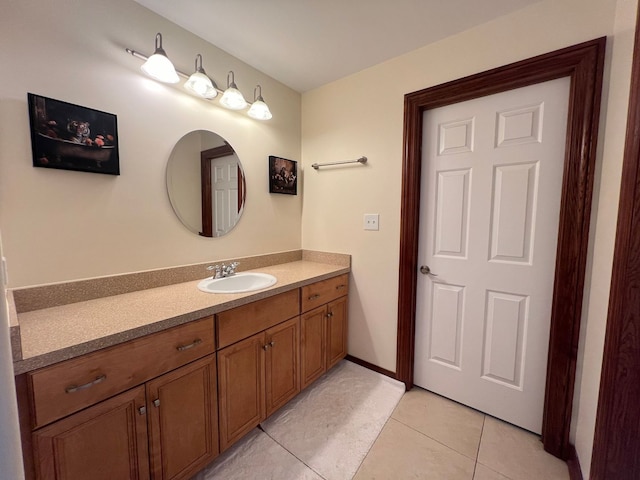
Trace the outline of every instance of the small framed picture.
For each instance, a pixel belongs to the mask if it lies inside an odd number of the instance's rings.
[[[29,93],[28,97],[33,163],[34,167],[54,168],[116,175],[120,175],[116,115]]]
[[[273,156],[269,156],[269,170],[270,174],[269,183],[269,192],[292,195],[297,195],[297,162],[279,157]]]

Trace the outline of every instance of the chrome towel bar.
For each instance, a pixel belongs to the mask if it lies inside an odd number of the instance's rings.
[[[320,164],[316,163],[312,164],[312,167],[317,171],[320,167],[336,165],[350,164],[355,163],[366,164],[367,162],[367,157],[363,156],[359,158],[358,159],[345,161],[336,162],[324,163]]]

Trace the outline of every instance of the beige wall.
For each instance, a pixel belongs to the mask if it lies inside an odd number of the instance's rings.
[[[300,159],[300,94],[288,88],[130,0],[95,0],[15,1],[3,2],[0,26],[0,220],[11,287],[23,286],[300,248],[302,197],[268,194],[268,155],[277,155],[293,159]],[[245,211],[237,227],[222,239],[204,239],[188,231],[174,215],[165,190],[165,166],[174,144],[187,132],[199,129],[211,130],[226,138],[238,153],[246,172],[247,196]],[[27,91],[117,114],[121,173],[120,177],[32,167],[28,124]],[[166,86],[150,80],[140,72],[141,61],[123,52],[126,46],[151,55],[156,32],[163,32],[163,46],[179,70],[192,72],[196,53],[202,53],[205,70],[224,89],[228,70],[234,70],[236,82],[247,99],[253,99],[253,87],[259,83],[275,117],[264,124],[185,94],[181,86]]]
[[[593,436],[593,428],[610,278],[625,121],[627,107],[632,37],[637,0],[546,0],[514,13],[314,90],[303,95],[303,147],[305,200],[303,209],[302,238],[303,248],[342,251],[353,254],[353,295],[351,299],[349,353],[386,369],[395,370],[402,148],[403,94],[598,37],[608,36],[608,51],[601,128],[585,307],[583,336],[572,440],[577,445],[583,468],[588,472]],[[370,165],[316,172],[309,168],[311,163],[354,158],[366,154]],[[380,213],[380,232],[362,231],[363,213]]]

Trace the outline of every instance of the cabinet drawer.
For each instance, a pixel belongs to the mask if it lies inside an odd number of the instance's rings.
[[[299,293],[297,289],[258,301],[217,314],[218,348],[223,348],[234,343],[273,326],[281,322],[298,315],[300,311],[299,304]]]
[[[215,349],[213,316],[199,320],[53,365],[28,374],[32,404],[34,427],[41,426],[91,405],[201,357],[213,353]]]
[[[302,287],[301,300],[302,308],[301,312],[306,312],[340,297],[348,294],[349,276],[345,274],[332,278]]]

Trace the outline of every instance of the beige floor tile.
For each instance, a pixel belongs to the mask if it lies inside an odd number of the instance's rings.
[[[473,480],[510,480],[509,478],[497,472],[496,472],[485,466],[480,464],[476,464],[475,474],[474,475]]]
[[[387,423],[362,464],[353,480],[396,480],[400,479],[449,480],[472,480],[474,468],[474,461],[427,437],[394,419],[390,419]]]
[[[514,480],[569,480],[569,473],[565,463],[544,451],[538,436],[499,420],[486,416],[478,458],[478,462]]]
[[[393,418],[419,431],[470,458],[476,459],[482,431],[484,415],[474,410],[420,388],[416,387],[404,395],[392,415]]]
[[[190,480],[236,480],[259,479],[295,480],[323,480],[323,478],[300,461],[266,434],[260,430],[256,428],[237,443],[223,453],[203,471]]]

